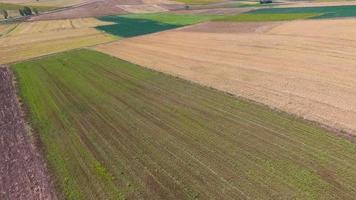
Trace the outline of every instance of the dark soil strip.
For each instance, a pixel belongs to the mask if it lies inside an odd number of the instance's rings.
[[[57,199],[45,165],[38,150],[33,143],[30,136],[27,132],[27,128],[20,111],[20,107],[16,95],[16,91],[13,82],[13,76],[11,72],[8,68],[4,68],[0,65],[0,200],[32,200],[53,199]]]

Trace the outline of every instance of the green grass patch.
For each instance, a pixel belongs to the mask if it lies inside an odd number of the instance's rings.
[[[91,50],[76,50],[55,55],[37,60],[23,62],[12,66],[17,78],[20,94],[29,111],[32,126],[36,129],[47,153],[47,159],[57,178],[58,184],[66,199],[197,199],[332,199],[336,197],[343,199],[351,199],[356,196],[356,192],[353,188],[356,184],[356,144],[339,137],[328,131],[286,114],[276,112],[266,107],[233,97],[227,94],[157,72]]]
[[[329,18],[350,17],[356,17],[356,6],[330,6],[328,7],[309,7],[287,8],[273,8],[261,9],[249,12],[247,13],[252,14],[289,14],[293,15],[295,14],[312,13],[319,14],[316,16],[312,18],[314,18],[318,19]]]
[[[283,14],[285,13],[281,14],[243,14],[231,16],[227,16],[219,19],[216,19],[216,21],[220,21],[239,22],[255,22],[274,21],[282,21],[289,20],[306,19],[314,17],[318,15],[319,14],[307,13]]]
[[[112,25],[100,26],[96,28],[103,31],[108,33],[122,37],[130,37],[152,33],[176,28],[184,26],[198,23],[206,21],[217,18],[220,16],[202,15],[183,15],[177,14],[157,13],[152,14],[136,14],[116,16],[110,16],[98,18],[101,20],[116,23]]]

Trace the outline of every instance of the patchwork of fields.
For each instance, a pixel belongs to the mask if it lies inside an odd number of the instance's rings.
[[[212,199],[224,200],[247,199],[341,199],[356,199],[356,17],[356,1],[327,2],[281,1],[262,5],[258,1],[212,0],[0,0],[0,14],[6,15],[5,9],[11,17],[19,16],[19,9],[26,5],[46,12],[23,18],[0,21],[0,200],[54,200],[61,199],[76,200],[119,199],[126,200],[149,199],[157,200]]]
[[[348,20],[310,21],[301,21],[282,23],[262,24],[226,23],[226,27],[215,26],[213,22],[183,29],[130,39],[96,47],[101,51],[143,66],[173,74],[206,85],[260,102],[271,106],[326,125],[333,128],[356,134],[356,100],[355,95],[356,77],[355,61],[356,43],[355,36],[356,19]],[[216,27],[227,31],[216,33]],[[252,32],[245,32],[244,28]],[[248,24],[254,28],[249,29]],[[304,27],[301,31],[300,27]]]
[[[26,104],[32,117],[32,124],[38,131],[47,153],[47,158],[67,199],[256,199],[260,198],[299,199],[352,199],[356,193],[351,187],[356,184],[356,145],[325,130],[285,114],[275,112],[263,106],[237,99],[224,93],[156,72],[90,50],[81,50],[58,54],[42,59],[17,64],[12,67],[17,75],[22,98]]]
[[[28,22],[22,23],[8,30],[0,39],[0,64],[14,62],[28,59],[49,54],[67,50],[77,48],[113,41],[114,37],[92,28],[99,25],[107,25],[112,23],[103,22],[93,18],[88,18],[84,19],[65,20]]]
[[[111,23],[110,25],[106,25],[95,27],[99,30],[104,31],[111,34],[122,37],[130,37],[163,31],[171,29],[177,28],[202,22],[214,19],[219,18],[219,16],[213,15],[194,15],[190,14],[186,15],[178,14],[156,13],[152,14],[134,14],[119,16],[110,16],[98,18],[102,21]]]

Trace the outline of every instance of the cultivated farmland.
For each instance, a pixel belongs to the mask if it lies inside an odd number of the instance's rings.
[[[143,66],[169,73],[240,96],[245,97],[323,124],[335,129],[345,131],[349,133],[356,133],[356,78],[355,58],[356,46],[355,33],[356,19],[328,20],[322,21],[316,20],[300,21],[281,23],[221,23],[207,23],[183,29],[130,39],[124,41],[101,46],[96,49]],[[217,32],[217,27],[222,30]]]
[[[98,18],[102,21],[108,22],[112,24],[95,27],[99,30],[121,37],[130,37],[163,31],[171,29],[177,28],[202,22],[214,19],[219,18],[219,16],[213,15],[198,15],[188,14],[184,15],[180,14],[154,13],[152,14],[133,14],[121,16],[109,16]]]
[[[28,107],[32,125],[36,128],[47,152],[47,158],[58,180],[58,184],[67,199],[262,199],[353,199],[356,195],[354,188],[356,181],[356,144],[309,123],[282,113],[275,112],[264,106],[235,98],[227,94],[137,66],[94,51],[82,50],[63,53],[40,59],[17,64],[12,67],[17,75],[22,97]],[[142,41],[153,36],[138,39],[137,53],[142,56]],[[167,32],[161,44],[167,45]],[[180,39],[179,34],[175,33],[176,38]],[[123,42],[124,48],[130,47]],[[149,53],[144,57],[153,57]],[[168,55],[160,54],[163,58]],[[208,70],[205,74],[212,74]]]
[[[88,18],[84,19],[65,20],[30,22],[22,23],[13,28],[0,38],[0,64],[14,62],[40,56],[76,48],[107,42],[114,40],[114,37],[92,28],[99,25],[107,25],[111,23],[98,21],[97,19]]]

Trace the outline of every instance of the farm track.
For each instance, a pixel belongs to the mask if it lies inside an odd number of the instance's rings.
[[[0,199],[7,200],[48,200],[57,199],[45,165],[37,147],[34,146],[34,141],[29,134],[29,130],[25,124],[23,117],[20,111],[20,106],[17,100],[15,89],[13,83],[13,76],[9,69],[0,66],[0,156],[1,160],[0,165]]]
[[[208,23],[181,29],[121,41],[96,47],[98,50],[143,66],[175,75],[240,96],[245,97],[328,126],[332,128],[350,133],[356,133],[356,72],[355,63],[356,41],[354,37],[356,29],[349,27],[355,27],[356,20],[351,19],[343,20],[317,20],[267,24],[255,23],[248,23],[251,27],[243,23]],[[215,30],[219,26],[219,31]]]
[[[205,199],[353,199],[356,195],[355,187],[356,173],[356,145],[329,132],[286,114],[275,112],[263,106],[236,99],[221,92],[196,85],[183,80],[145,69],[94,51],[81,50],[58,54],[43,59],[24,62],[12,66],[18,75],[22,95],[29,108],[34,123],[48,152],[49,161],[58,178],[59,183],[65,196],[69,199]]]

